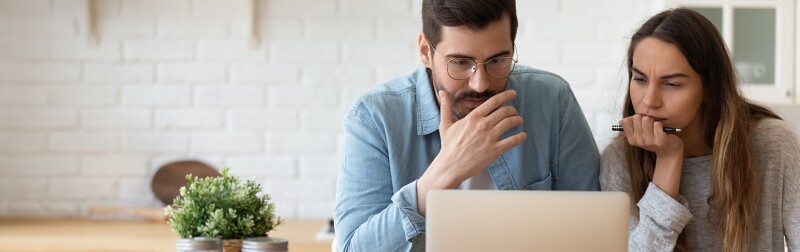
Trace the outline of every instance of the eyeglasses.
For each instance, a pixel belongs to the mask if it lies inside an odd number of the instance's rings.
[[[491,78],[500,79],[505,78],[509,76],[518,60],[511,57],[496,57],[482,63],[478,63],[472,59],[466,58],[453,58],[447,59],[443,58],[442,61],[447,64],[447,71],[449,76],[453,79],[458,80],[462,80],[470,78],[477,70],[478,64],[483,64],[487,73]],[[433,49],[434,53],[438,53],[432,45],[428,45]]]

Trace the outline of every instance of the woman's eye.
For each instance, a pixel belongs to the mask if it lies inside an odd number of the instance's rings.
[[[634,77],[633,79],[636,83],[641,84],[646,84],[646,80],[644,78],[638,77]]]

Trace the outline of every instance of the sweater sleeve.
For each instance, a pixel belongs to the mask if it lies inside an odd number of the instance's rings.
[[[629,230],[628,251],[673,251],[679,235],[685,226],[693,217],[689,209],[687,202],[682,196],[678,202],[651,182],[642,198],[636,203],[639,208],[639,213],[637,217],[635,209],[631,207],[631,216],[629,224]],[[615,141],[604,150],[601,156],[601,171],[600,182],[602,191],[622,191],[630,194],[630,179],[624,157],[620,150],[622,145],[622,141]]]

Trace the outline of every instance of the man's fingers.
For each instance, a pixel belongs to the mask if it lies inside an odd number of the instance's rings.
[[[493,96],[485,101],[485,102],[470,112],[468,116],[480,117],[484,117],[490,114],[503,104],[514,99],[517,95],[516,91],[512,90],[506,90]]]
[[[489,126],[493,126],[497,124],[503,120],[510,117],[517,116],[518,116],[518,112],[517,111],[514,107],[508,106],[503,106],[488,115],[486,119],[490,120],[489,121]]]
[[[510,149],[518,145],[522,144],[525,140],[527,136],[525,132],[521,132],[506,138],[499,141],[497,145],[500,151],[500,153],[504,153]]]
[[[444,89],[438,92],[440,99],[440,128],[446,128],[453,124],[455,120],[453,115],[452,108],[452,103],[451,98]]]
[[[513,128],[518,126],[522,124],[524,122],[523,121],[522,117],[518,116],[510,116],[512,117],[507,117],[500,121],[493,129],[493,134],[499,136]]]

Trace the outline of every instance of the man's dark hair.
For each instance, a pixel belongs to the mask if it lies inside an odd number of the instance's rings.
[[[422,4],[423,33],[429,43],[435,47],[441,41],[441,26],[466,26],[471,29],[479,30],[487,26],[493,22],[500,21],[504,15],[508,15],[510,22],[510,26],[511,42],[515,40],[518,24],[516,9],[515,0],[424,0]]]

